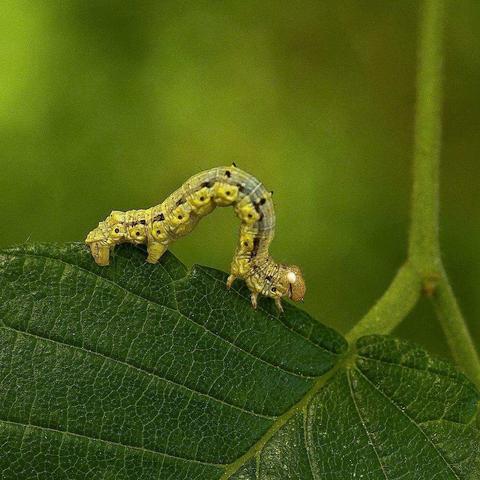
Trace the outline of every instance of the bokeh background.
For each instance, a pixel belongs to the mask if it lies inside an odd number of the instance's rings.
[[[278,229],[271,250],[277,259],[303,265],[309,288],[304,307],[319,320],[345,333],[384,291],[405,256],[408,224],[415,92],[416,36],[419,2],[411,0],[280,1],[276,0],[177,1],[73,0],[3,0],[0,21],[0,209],[2,220],[0,247],[29,241],[78,241],[113,209],[145,208],[160,202],[187,178],[203,169],[235,162],[274,190]],[[462,308],[478,343],[480,336],[480,161],[480,2],[461,0],[449,4],[446,37],[446,66],[443,145],[441,238],[445,261]],[[185,264],[199,263],[228,270],[239,227],[231,209],[222,209],[204,220],[193,234],[171,248]],[[414,339],[440,355],[448,355],[445,341],[428,301],[423,301],[396,332],[403,337]]]

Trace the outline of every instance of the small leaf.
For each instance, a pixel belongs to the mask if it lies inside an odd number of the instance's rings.
[[[288,304],[285,314],[279,316],[268,299],[263,299],[257,312],[250,307],[247,289],[239,283],[230,293],[225,289],[225,274],[198,265],[189,272],[168,252],[159,265],[148,265],[142,250],[129,246],[116,249],[111,267],[97,267],[83,245],[73,244],[64,246],[34,245],[7,250],[0,254],[0,467],[4,479],[231,479],[459,479],[479,477],[480,438],[475,419],[480,396],[467,379],[448,364],[432,358],[419,347],[388,337],[364,337],[349,351],[343,337]]]

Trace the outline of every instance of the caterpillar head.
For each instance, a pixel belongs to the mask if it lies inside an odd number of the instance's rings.
[[[296,302],[303,300],[305,294],[306,288],[302,273],[299,267],[295,265],[280,265],[277,273],[270,283],[269,290],[267,296],[278,298],[285,296]]]

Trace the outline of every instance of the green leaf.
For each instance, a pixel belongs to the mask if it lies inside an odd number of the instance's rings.
[[[145,263],[145,252],[133,247],[117,248],[111,267],[97,267],[82,244],[61,246],[33,245],[3,251],[0,255],[0,473],[1,479],[227,479],[456,479],[479,478],[480,436],[475,419],[480,395],[466,378],[445,362],[432,358],[422,349],[392,337],[366,336],[348,351],[344,338],[289,304],[279,317],[269,299],[263,299],[257,312],[251,308],[245,287],[239,283],[230,293],[225,287],[225,274],[197,265],[189,272],[169,253],[156,266]]]

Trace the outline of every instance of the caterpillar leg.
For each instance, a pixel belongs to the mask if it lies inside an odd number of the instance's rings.
[[[281,298],[279,297],[277,297],[273,300],[275,300],[275,304],[277,308],[280,313],[283,313],[284,310],[281,302]]]
[[[147,247],[148,256],[147,257],[146,261],[149,263],[154,264],[158,262],[161,257],[165,252],[167,250],[168,246],[160,243],[155,242],[153,243],[149,243]]]
[[[228,289],[231,288],[232,285],[236,278],[236,276],[232,274],[231,273],[227,279],[226,285]]]
[[[258,293],[254,292],[252,292],[251,295],[251,302],[254,309],[258,308],[257,307],[257,303]]]
[[[109,265],[110,247],[107,245],[102,245],[98,242],[93,242],[89,244],[92,255],[95,261],[98,265],[103,266]]]

